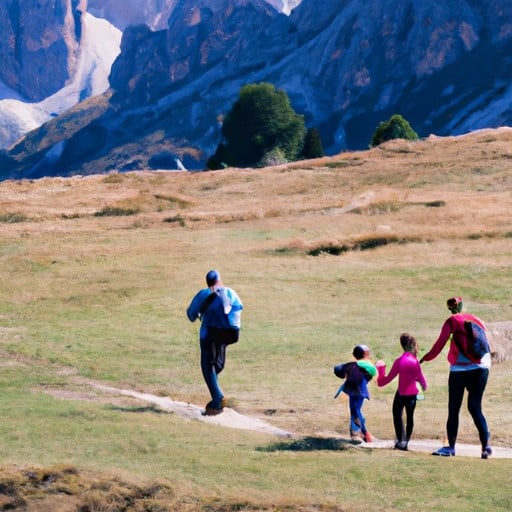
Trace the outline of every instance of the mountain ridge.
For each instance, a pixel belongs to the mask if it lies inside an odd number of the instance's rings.
[[[54,149],[51,164],[42,158],[34,174],[33,157],[28,165],[20,155],[27,155],[23,140],[12,150],[3,154],[7,167],[4,176],[87,173],[159,166],[172,168],[176,158],[187,160],[186,167],[201,170],[219,142],[222,117],[234,102],[242,84],[267,81],[286,91],[295,110],[305,115],[307,125],[319,128],[327,154],[366,147],[377,124],[396,112],[405,116],[420,136],[458,134],[481,128],[502,126],[512,121],[512,89],[508,75],[512,45],[512,9],[505,0],[491,0],[487,2],[459,1],[456,8],[448,4],[440,6],[431,0],[418,4],[409,0],[392,9],[389,2],[370,0],[362,13],[359,1],[329,2],[320,11],[312,0],[304,0],[286,17],[261,0],[199,1],[182,0],[174,5],[166,29],[154,32],[142,25],[129,27],[123,33],[121,52],[112,66],[109,80],[112,93],[108,109],[99,118],[79,128],[71,138],[48,142],[47,151],[59,143],[67,158],[62,159]],[[95,141],[86,160],[72,156],[78,141]]]

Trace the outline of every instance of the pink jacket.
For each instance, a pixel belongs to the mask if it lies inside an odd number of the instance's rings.
[[[422,360],[427,361],[432,360],[439,355],[443,348],[453,335],[463,340],[464,346],[466,342],[466,332],[464,326],[464,320],[471,320],[477,323],[485,329],[484,323],[477,317],[468,313],[457,313],[449,317],[444,323],[438,338],[429,351],[423,356]],[[471,364],[472,362],[467,360],[460,352],[455,342],[451,341],[447,358],[451,366],[458,364]]]
[[[416,383],[419,383],[423,390],[427,390],[427,383],[422,371],[420,364],[416,356],[410,352],[405,352],[395,360],[388,375],[385,375],[385,366],[378,366],[377,386],[381,387],[389,383],[398,375],[399,379],[398,386],[398,393],[403,396],[417,395],[418,391]]]

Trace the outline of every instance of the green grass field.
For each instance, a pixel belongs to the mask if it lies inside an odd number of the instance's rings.
[[[2,393],[0,507],[25,501],[26,510],[81,511],[147,510],[356,511],[509,511],[512,502],[511,459],[444,458],[413,452],[357,448],[332,442],[333,436],[348,434],[347,401],[332,398],[340,382],[331,372],[334,365],[351,359],[352,346],[363,341],[371,347],[373,359],[382,358],[389,364],[400,354],[398,336],[406,330],[418,338],[421,354],[430,348],[448,314],[444,301],[452,295],[463,295],[468,309],[490,323],[512,321],[511,220],[512,161],[509,150],[512,137],[507,130],[457,139],[391,143],[380,149],[264,170],[229,170],[213,173],[149,173],[0,183],[0,365],[0,389]],[[199,369],[198,325],[187,321],[184,311],[210,268],[219,268],[226,285],[235,288],[245,304],[241,342],[230,348],[221,384],[237,410],[297,434],[290,439],[208,425],[132,401],[104,396],[86,384],[92,381],[203,405],[210,400]],[[448,366],[445,352],[423,368],[430,386],[425,400],[417,405],[414,438],[444,440]],[[495,446],[512,447],[512,365],[508,358],[493,366],[484,404]],[[377,439],[393,439],[391,407],[396,381],[383,389],[371,384],[372,399],[363,406],[369,429]],[[55,476],[34,486],[34,491],[22,498],[24,468],[35,468]],[[460,442],[478,444],[477,433],[465,408],[461,411]],[[344,245],[353,248],[337,255],[312,249]],[[94,215],[107,207],[125,209],[126,215]],[[364,251],[358,243],[377,239],[380,245]],[[506,336],[499,340],[504,354],[510,349]]]

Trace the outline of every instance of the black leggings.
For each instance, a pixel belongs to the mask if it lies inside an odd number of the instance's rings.
[[[486,420],[482,412],[482,398],[488,380],[489,370],[484,368],[464,371],[450,371],[448,384],[449,392],[447,429],[448,443],[454,449],[457,437],[459,422],[459,414],[465,389],[468,391],[467,407],[472,417],[479,434],[479,438],[483,449],[488,445],[490,437]]]
[[[414,412],[416,405],[416,395],[400,395],[397,391],[394,397],[392,408],[394,426],[397,442],[408,442],[410,439],[413,431],[414,423]],[[404,427],[403,414],[404,408],[406,415],[406,424]]]
[[[215,368],[216,374],[220,374],[224,368],[226,359],[226,345],[217,343],[213,341],[211,345],[212,355],[212,361]]]

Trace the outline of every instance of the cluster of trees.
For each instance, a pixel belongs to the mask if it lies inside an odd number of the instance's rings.
[[[304,116],[297,114],[291,106],[289,98],[284,90],[277,89],[270,83],[247,84],[241,88],[239,97],[223,121],[222,130],[222,141],[207,162],[208,168],[213,170],[228,167],[260,167],[279,164],[302,159],[318,158],[324,155],[322,143],[318,130],[314,128],[306,129]],[[387,121],[380,123],[373,135],[371,142],[372,147],[394,138],[418,139],[417,135],[406,120],[401,115],[394,115]]]

